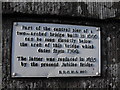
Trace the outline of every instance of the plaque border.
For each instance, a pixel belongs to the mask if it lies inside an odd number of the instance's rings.
[[[102,33],[101,35],[102,31],[101,25],[98,25],[99,22],[99,24],[102,23],[97,21],[99,20],[95,20],[96,21],[94,22],[98,22],[96,26],[93,22],[94,20],[94,19],[92,20],[91,18],[90,21],[88,21],[89,19],[87,20],[85,19],[86,22],[91,22],[93,24],[88,23],[90,24],[76,24],[75,20],[74,22],[73,20],[74,23],[69,23],[69,20],[70,22],[73,18],[74,19],[73,17],[70,21],[69,19],[70,17],[67,18],[65,23],[61,21],[60,20],[62,19],[58,20],[60,19],[52,18],[58,21],[53,22],[51,19],[49,22],[48,21],[44,21],[38,20],[37,22],[36,18],[32,18],[35,20],[30,19],[32,20],[26,20],[25,18],[21,20],[20,18],[22,17],[18,18],[17,21],[15,18],[11,18],[11,44],[10,48],[11,46],[10,51],[10,60],[11,58],[10,63],[10,78],[13,79],[28,79],[28,80],[32,78],[35,79],[42,78],[46,79],[44,78],[49,78],[47,77],[13,77],[12,74],[12,42],[13,38],[12,40],[13,36],[13,26],[14,22],[23,22],[28,23],[26,22],[31,23],[46,23],[50,24],[48,23],[52,24],[57,24],[70,25],[87,26],[91,27],[89,26],[94,27],[98,28],[96,27],[100,28],[100,38],[99,43],[100,41],[100,47],[99,45],[100,49],[99,52],[100,56],[100,60],[101,59],[99,63],[99,70],[100,74],[96,76],[71,76],[57,77],[48,77],[51,78],[66,78],[64,79],[69,78],[81,78],[79,79],[85,78],[83,79],[90,78],[103,78],[102,75],[103,75],[102,72],[103,74],[102,69]],[[65,18],[63,17],[61,18],[63,19]],[[45,20],[45,16],[44,19],[42,20]],[[29,19],[29,18],[30,17],[26,18]],[[50,17],[47,18],[50,19]],[[75,18],[77,18],[76,16]]]

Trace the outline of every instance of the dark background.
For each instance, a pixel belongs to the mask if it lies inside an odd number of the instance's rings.
[[[29,89],[36,88],[54,89],[59,88],[109,88],[107,89],[114,88],[119,88],[120,84],[120,19],[119,21],[120,15],[120,4],[119,2],[113,3],[115,2],[108,2],[104,3],[96,2],[78,2],[80,3],[74,2],[56,2],[50,3],[42,2],[44,3],[38,2],[13,2],[3,2],[2,5],[3,12],[2,23],[3,32],[2,33],[2,70],[3,74],[2,79],[2,83],[3,89],[14,88],[14,89],[21,88],[25,88]],[[74,78],[76,77],[58,78],[19,78],[15,79],[10,77],[11,71],[10,73],[11,61],[11,43],[12,25],[15,20],[15,22],[20,21],[31,22],[56,23],[65,24],[80,25],[95,26],[99,26],[101,29],[101,63],[101,72],[102,72],[100,77],[80,77]]]

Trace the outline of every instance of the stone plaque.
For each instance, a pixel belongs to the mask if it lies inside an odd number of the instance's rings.
[[[101,41],[100,29],[99,27],[85,26],[76,25],[58,24],[40,23],[20,22],[15,22],[13,23],[12,42],[12,50],[11,71],[12,77],[77,77],[96,76],[100,76],[101,70],[101,45],[100,41]]]

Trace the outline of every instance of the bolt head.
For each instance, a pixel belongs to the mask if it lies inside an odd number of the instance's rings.
[[[12,76],[16,76],[16,73],[12,73]]]
[[[16,22],[14,22],[14,25],[17,26],[19,24]]]
[[[100,29],[101,28],[96,28],[96,31],[99,31]]]
[[[96,71],[96,75],[99,75],[98,71],[97,73]]]

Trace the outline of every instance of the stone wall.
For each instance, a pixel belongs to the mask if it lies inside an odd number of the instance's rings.
[[[10,3],[6,2],[6,4],[4,1],[3,6],[3,13],[6,14],[16,13],[27,14],[32,15],[30,14],[43,15],[57,15],[61,16],[65,15],[74,17],[75,16],[85,17],[90,18],[102,19],[113,18],[119,18],[120,12],[120,7],[119,9],[120,3],[120,2],[105,2],[107,3],[101,2],[40,2],[42,3],[38,2],[22,2]]]
[[[25,88],[29,89],[38,88],[52,89],[52,90],[57,88],[107,88],[108,90],[111,88],[119,88],[120,84],[120,54],[120,44],[119,42],[120,38],[120,34],[119,7],[120,2],[114,3],[111,2],[107,3],[93,3],[83,2],[75,3],[68,2],[64,3],[62,2],[50,3],[30,2],[12,3],[4,2],[2,6],[3,10],[3,16],[2,20],[3,24],[2,23],[3,28],[2,37],[2,54],[3,52],[2,59],[2,74],[3,72],[2,81],[3,89],[14,88],[14,89],[21,88]],[[12,24],[14,21],[39,22],[52,23],[69,24],[78,25],[99,26],[101,29],[101,47],[102,45],[101,55],[102,59],[100,60],[102,61],[101,66],[102,73],[100,77],[76,77],[68,78],[70,77],[64,78],[24,78],[14,79],[10,77],[11,59],[11,42]]]

